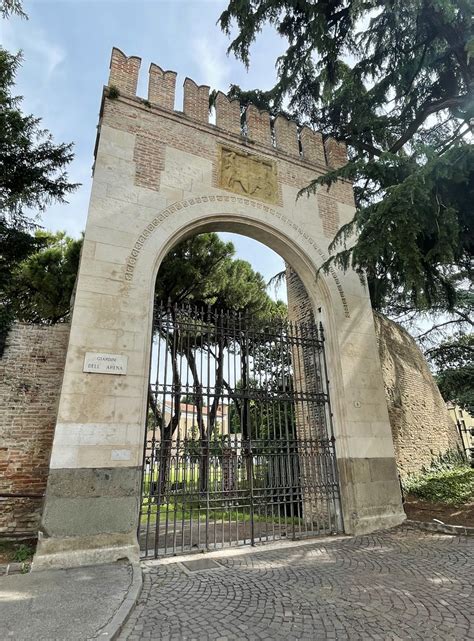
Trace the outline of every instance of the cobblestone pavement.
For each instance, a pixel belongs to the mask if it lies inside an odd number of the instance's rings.
[[[401,528],[395,530],[351,538],[326,539],[299,546],[268,550],[262,549],[249,554],[230,557],[223,555],[207,561],[214,568],[190,572],[191,565],[179,562],[160,565],[156,562],[144,564],[144,588],[138,605],[119,637],[121,641],[192,639],[201,641],[262,640],[274,641],[286,639],[311,640],[420,640],[424,641],[474,639],[473,579],[474,575],[474,539],[426,533]]]

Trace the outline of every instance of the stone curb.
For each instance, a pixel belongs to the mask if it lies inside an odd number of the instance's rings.
[[[113,641],[117,639],[119,634],[123,628],[137,602],[141,592],[143,583],[142,572],[141,567],[139,563],[131,563],[132,573],[132,580],[127,595],[111,619],[93,638],[96,639],[109,639]]]
[[[434,522],[427,522],[411,520],[407,519],[403,524],[404,525],[427,531],[447,534],[452,535],[474,536],[474,527],[451,525]]]

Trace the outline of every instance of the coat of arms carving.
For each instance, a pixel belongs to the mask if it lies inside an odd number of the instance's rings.
[[[229,191],[273,204],[277,203],[278,194],[276,164],[272,161],[230,148],[220,146],[219,171],[219,186]]]

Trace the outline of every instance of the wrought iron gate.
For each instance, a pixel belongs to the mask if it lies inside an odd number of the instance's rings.
[[[162,305],[155,310],[151,377],[144,454],[139,539],[144,556],[157,556],[285,539],[292,539],[341,532],[342,526],[322,327],[275,318],[270,321],[215,311]]]

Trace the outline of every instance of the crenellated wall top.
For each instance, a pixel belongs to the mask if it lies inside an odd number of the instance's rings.
[[[253,103],[244,109],[236,99],[231,100],[221,91],[217,92],[215,103],[215,127],[228,133],[241,136],[248,141],[255,142],[318,165],[326,165],[330,168],[338,168],[347,162],[346,145],[331,138],[323,138],[322,134],[306,126],[301,127],[281,114],[273,119],[267,111],[261,111]],[[149,67],[148,97],[145,101],[148,105],[183,115],[193,121],[210,125],[209,116],[209,97],[210,87],[206,85],[199,85],[189,78],[185,78],[183,89],[183,110],[175,110],[176,72],[164,70],[153,62]],[[108,86],[116,88],[121,95],[132,98],[137,97],[137,89],[141,63],[141,59],[135,56],[127,57],[119,48],[112,48]]]

